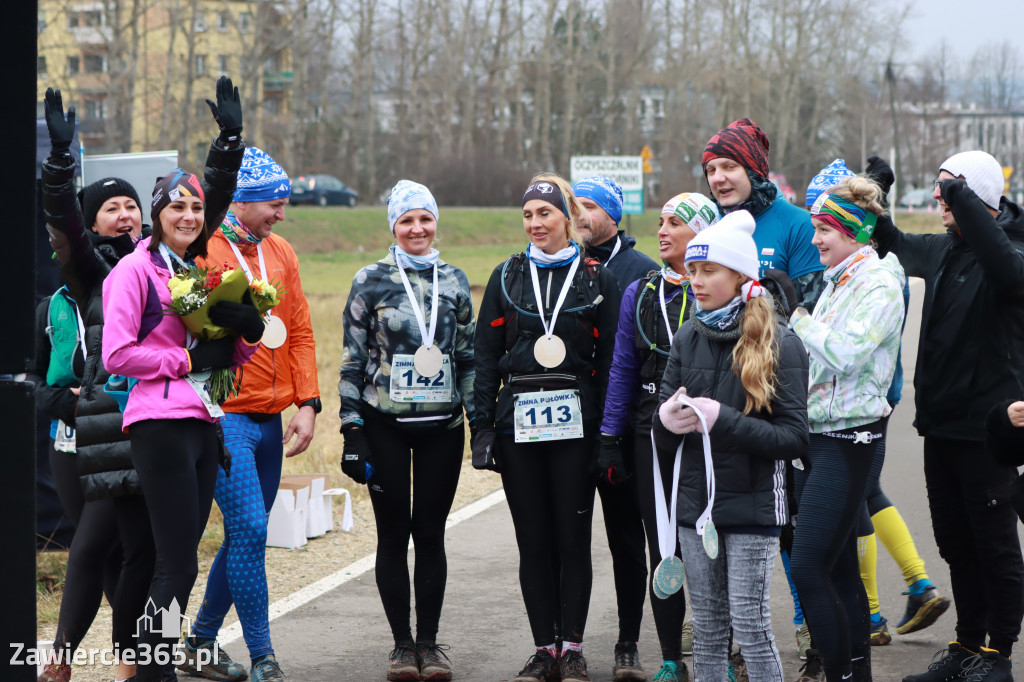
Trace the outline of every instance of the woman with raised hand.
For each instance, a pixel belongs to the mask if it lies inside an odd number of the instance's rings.
[[[826,284],[812,315],[802,308],[796,308],[789,323],[807,349],[811,359],[808,404],[811,435],[805,470],[796,472],[800,512],[794,535],[791,570],[815,645],[806,667],[821,666],[827,679],[871,680],[869,607],[858,564],[856,530],[867,490],[881,472],[887,421],[892,409],[886,399],[895,369],[904,316],[902,268],[895,258],[880,259],[870,241],[877,217],[884,213],[879,186],[867,177],[853,177],[821,194],[811,208],[811,217]]]
[[[376,577],[381,600],[395,641],[387,674],[387,680],[450,680],[453,672],[437,637],[447,578],[444,532],[460,475],[465,440],[464,415],[473,419],[474,331],[473,307],[469,283],[463,271],[443,261],[434,246],[439,212],[435,199],[424,185],[401,179],[388,198],[387,219],[395,241],[384,258],[359,270],[354,279],[344,313],[344,342],[339,381],[341,430],[345,437],[341,469],[357,483],[368,485],[377,528]],[[413,641],[410,620],[410,581],[407,556],[410,536],[415,548],[416,637]]]
[[[666,511],[676,521],[694,622],[693,661],[695,680],[728,680],[730,626],[743,654],[750,681],[783,681],[783,671],[771,627],[769,592],[780,532],[788,517],[785,480],[785,462],[805,453],[807,441],[806,389],[808,357],[798,339],[778,317],[782,296],[770,295],[758,279],[758,253],[753,239],[754,219],[746,210],[726,214],[719,223],[699,233],[686,248],[685,261],[695,299],[692,316],[675,334],[660,390],[661,404],[652,425],[658,456],[672,461],[673,476],[678,478],[678,505]],[[678,585],[682,580],[682,563],[671,562],[655,576],[656,584]]]
[[[594,498],[593,453],[613,349],[619,298],[617,281],[597,262],[584,257],[577,228],[582,209],[569,184],[556,174],[535,175],[523,196],[523,226],[529,240],[526,250],[495,267],[482,299],[476,346],[475,417],[471,423],[474,466],[500,471],[516,532],[520,558],[520,581],[536,650],[514,681],[537,682],[560,673],[563,682],[589,681],[582,645],[592,586],[591,531]],[[557,574],[552,569],[552,554],[556,555]]]
[[[718,221],[719,214],[714,202],[701,194],[681,193],[665,204],[659,217],[658,244],[663,267],[632,283],[626,288],[621,301],[615,345],[598,444],[598,468],[600,475],[616,485],[628,484],[627,479],[634,478],[643,515],[652,569],[650,576],[653,582],[654,568],[662,561],[655,495],[671,496],[672,458],[655,458],[650,441],[651,420],[659,405],[658,393],[674,335],[690,315],[695,302],[684,260],[687,246],[697,234]],[[689,679],[683,659],[682,640],[686,598],[682,589],[670,594],[659,594],[650,581],[651,604],[662,652],[663,664],[654,678],[660,682],[674,682]],[[626,428],[628,418],[635,422],[634,469],[627,472],[620,439]],[[677,557],[676,532],[663,521],[662,531]],[[653,467],[657,460],[663,489],[656,491]]]
[[[109,372],[139,380],[128,393],[122,427],[130,436],[133,463],[145,498],[118,498],[115,509],[126,557],[121,581],[145,581],[149,591],[139,631],[140,664],[135,677],[136,681],[173,679],[173,652],[180,635],[180,615],[184,613],[198,571],[197,550],[211,508],[217,467],[224,454],[218,420],[222,410],[210,398],[206,382],[209,370],[239,366],[250,358],[263,335],[264,323],[254,305],[222,301],[211,308],[210,319],[238,336],[196,343],[179,316],[166,313],[172,302],[167,282],[177,273],[189,270],[197,256],[205,255],[209,231],[218,227],[231,201],[244,150],[241,101],[229,78],[223,77],[217,83],[217,104],[207,101],[222,132],[211,146],[203,180],[178,168],[156,182],[151,203],[152,234],[115,266],[103,283],[103,362]],[[130,561],[149,544],[156,548],[155,569],[150,577]]]
[[[141,493],[131,464],[129,439],[121,430],[121,413],[116,401],[102,390],[109,376],[101,361],[102,316],[102,286],[104,278],[122,257],[132,252],[144,229],[137,191],[124,179],[107,177],[90,184],[76,195],[74,179],[77,163],[69,151],[75,128],[75,108],[70,106],[65,117],[60,90],[47,89],[44,101],[45,116],[52,149],[42,168],[43,204],[52,246],[60,266],[64,287],[40,305],[37,366],[37,399],[41,409],[52,417],[50,466],[61,503],[76,529],[69,553],[54,649],[57,659],[47,663],[39,679],[44,682],[66,682],[71,676],[70,658],[90,627],[105,592],[110,605],[128,604],[129,613],[141,609],[146,591],[116,599],[122,556],[113,498]],[[122,655],[133,647],[133,628],[119,627],[113,634],[114,645]],[[133,675],[134,665],[118,663],[118,680]],[[152,569],[152,555],[141,562]],[[115,615],[118,626],[130,624]]]

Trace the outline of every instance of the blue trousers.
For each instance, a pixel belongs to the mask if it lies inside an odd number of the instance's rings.
[[[243,414],[227,413],[222,420],[226,446],[232,457],[231,476],[227,476],[219,468],[214,497],[224,517],[224,541],[211,567],[204,598],[192,629],[192,636],[199,638],[215,638],[233,602],[242,626],[244,639],[252,659],[274,653],[269,632],[268,592],[265,568],[265,555],[268,513],[275,499],[281,475],[283,456],[281,415],[259,424]]]

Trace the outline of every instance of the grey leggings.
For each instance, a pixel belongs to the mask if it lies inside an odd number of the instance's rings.
[[[681,553],[686,567],[686,582],[689,590],[694,628],[693,653],[694,682],[728,680],[728,655],[731,624],[734,639],[742,651],[750,682],[783,682],[783,670],[771,627],[770,588],[779,538],[774,536],[720,532],[720,549],[718,559],[712,560],[706,555],[702,541],[695,529],[683,527],[679,529]]]

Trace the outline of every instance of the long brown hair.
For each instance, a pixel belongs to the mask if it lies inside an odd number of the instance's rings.
[[[741,379],[746,399],[744,414],[765,410],[770,414],[772,410],[771,403],[776,394],[776,366],[778,341],[776,337],[777,316],[773,305],[769,298],[757,297],[746,303],[741,329],[741,336],[734,347],[732,355],[734,373]]]

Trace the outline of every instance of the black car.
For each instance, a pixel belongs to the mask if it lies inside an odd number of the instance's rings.
[[[333,176],[319,174],[299,176],[292,182],[290,204],[316,204],[321,206],[334,205],[356,206],[358,199],[358,193]]]

